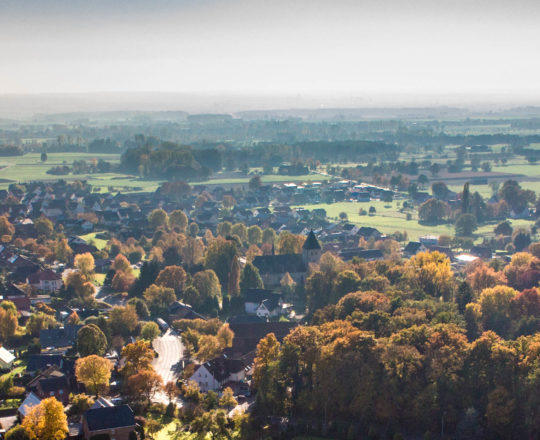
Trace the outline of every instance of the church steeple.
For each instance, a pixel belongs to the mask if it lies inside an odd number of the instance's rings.
[[[314,263],[318,263],[320,259],[322,252],[320,244],[315,235],[312,228],[306,239],[303,245],[302,252],[303,259],[305,264]]]

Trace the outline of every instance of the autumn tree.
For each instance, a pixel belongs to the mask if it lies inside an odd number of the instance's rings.
[[[173,288],[165,287],[153,284],[145,290],[143,295],[149,307],[152,314],[156,316],[160,316],[165,314],[169,305],[173,303],[177,299]]]
[[[453,287],[453,273],[450,265],[450,261],[446,255],[438,252],[420,252],[409,260],[406,265],[408,275],[411,280],[422,291],[428,294],[436,297],[441,296],[445,298],[449,298]]]
[[[511,307],[512,301],[518,293],[510,287],[504,286],[494,286],[496,287],[484,289],[480,295],[479,302],[481,308],[483,328],[486,330],[492,330],[503,337],[509,334],[511,322]]]
[[[175,294],[179,296],[184,289],[187,277],[186,273],[182,267],[178,266],[168,266],[159,272],[159,273],[155,281],[156,285],[174,289]]]
[[[257,225],[253,225],[248,228],[247,233],[249,243],[258,245],[258,244],[262,243],[263,239],[263,233],[262,229],[258,226]]]
[[[96,355],[91,355],[77,360],[75,366],[75,373],[78,381],[84,384],[86,388],[89,392],[94,393],[97,398],[99,394],[105,392],[109,385],[113,364],[109,360]]]
[[[149,402],[157,392],[163,388],[163,382],[161,376],[155,372],[152,368],[147,368],[139,371],[129,377],[127,383],[130,394],[137,400],[143,399]]]
[[[28,432],[31,439],[42,440],[64,440],[68,433],[67,417],[64,411],[64,405],[54,397],[50,397],[43,400],[38,404],[30,408],[22,422],[23,428]]]
[[[218,339],[216,336],[208,335],[202,335],[199,340],[199,348],[195,355],[196,358],[201,362],[205,362],[209,360],[213,359],[219,355],[222,349],[222,348]]]
[[[232,260],[237,257],[237,247],[234,241],[218,237],[209,244],[205,255],[204,264],[205,268],[213,270],[216,274],[222,286],[226,287],[228,284],[228,276],[232,264]]]
[[[279,254],[298,254],[302,252],[302,247],[305,241],[305,237],[298,235],[293,234],[287,231],[282,231],[277,238],[276,248]]]
[[[75,256],[74,265],[86,278],[88,281],[93,276],[95,265],[94,257],[89,253],[82,253],[84,254],[79,254]]]
[[[479,293],[485,289],[489,288],[506,283],[506,278],[503,273],[497,272],[491,267],[483,263],[473,271],[467,276],[467,280],[475,292]]]
[[[232,347],[232,345],[234,337],[234,332],[232,331],[227,323],[224,323],[219,329],[216,336],[218,340],[221,347],[223,348]]]
[[[111,329],[113,334],[116,335],[128,336],[132,334],[135,330],[138,324],[138,317],[135,308],[131,306],[114,306],[109,315],[109,320]]]
[[[66,238],[62,238],[57,240],[55,244],[54,251],[55,256],[58,261],[65,263],[69,262],[73,253],[71,247],[70,247]]]
[[[124,365],[120,371],[126,378],[140,371],[147,370],[152,368],[151,364],[154,357],[154,352],[149,343],[143,340],[139,340],[125,346],[122,351],[121,356],[124,361]]]
[[[155,209],[148,215],[148,222],[151,228],[154,230],[160,227],[167,227],[169,222],[169,218],[167,213],[162,209]]]
[[[9,237],[9,241],[11,238],[15,233],[15,227],[9,221],[7,217],[8,216],[2,215],[4,216],[0,216],[0,237],[5,237],[3,236]]]
[[[235,407],[238,403],[234,396],[233,390],[229,387],[226,387],[223,391],[223,392],[219,400],[219,405],[224,408],[226,408],[229,412],[231,408]]]
[[[222,301],[221,288],[218,278],[213,270],[205,270],[196,273],[193,277],[192,285],[197,293],[196,298],[190,298],[187,289],[184,296],[186,300],[190,299],[192,302],[188,301],[193,307],[202,311],[206,311],[219,310]]]
[[[185,232],[188,224],[188,219],[185,213],[181,210],[175,210],[170,214],[169,219],[169,223],[171,227],[177,226],[180,230],[180,231]]]
[[[49,238],[51,237],[54,229],[53,230],[53,225],[51,221],[45,217],[39,217],[34,223],[34,227],[38,236],[43,236]]]
[[[77,337],[77,348],[80,355],[84,357],[91,355],[95,355],[102,356],[105,352],[107,348],[107,339],[105,335],[97,325],[93,324],[84,325],[78,332]]]
[[[18,326],[18,314],[17,310],[10,307],[0,307],[0,340],[4,343],[15,334]],[[3,301],[1,304],[5,306],[8,303],[14,304],[9,301]]]

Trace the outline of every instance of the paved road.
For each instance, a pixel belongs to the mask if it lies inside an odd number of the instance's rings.
[[[176,382],[179,375],[179,370],[177,367],[183,355],[184,348],[180,337],[173,330],[169,329],[165,334],[155,339],[152,345],[159,356],[155,358],[152,364],[155,370],[162,377],[164,385],[165,384],[170,381]],[[161,392],[155,395],[153,400],[157,402],[168,403],[168,399],[165,393]]]

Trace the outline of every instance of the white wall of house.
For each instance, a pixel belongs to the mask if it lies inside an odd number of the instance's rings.
[[[217,381],[209,371],[202,364],[195,372],[190,379],[196,382],[202,392],[207,392],[210,390],[215,391],[219,390],[221,384]]]

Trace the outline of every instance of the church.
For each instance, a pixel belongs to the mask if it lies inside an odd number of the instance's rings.
[[[253,261],[253,265],[257,268],[264,283],[265,288],[270,288],[279,286],[281,281],[287,272],[297,284],[304,284],[306,278],[310,263],[318,263],[320,259],[322,252],[321,246],[312,229],[304,242],[301,254],[293,254],[256,256]]]

